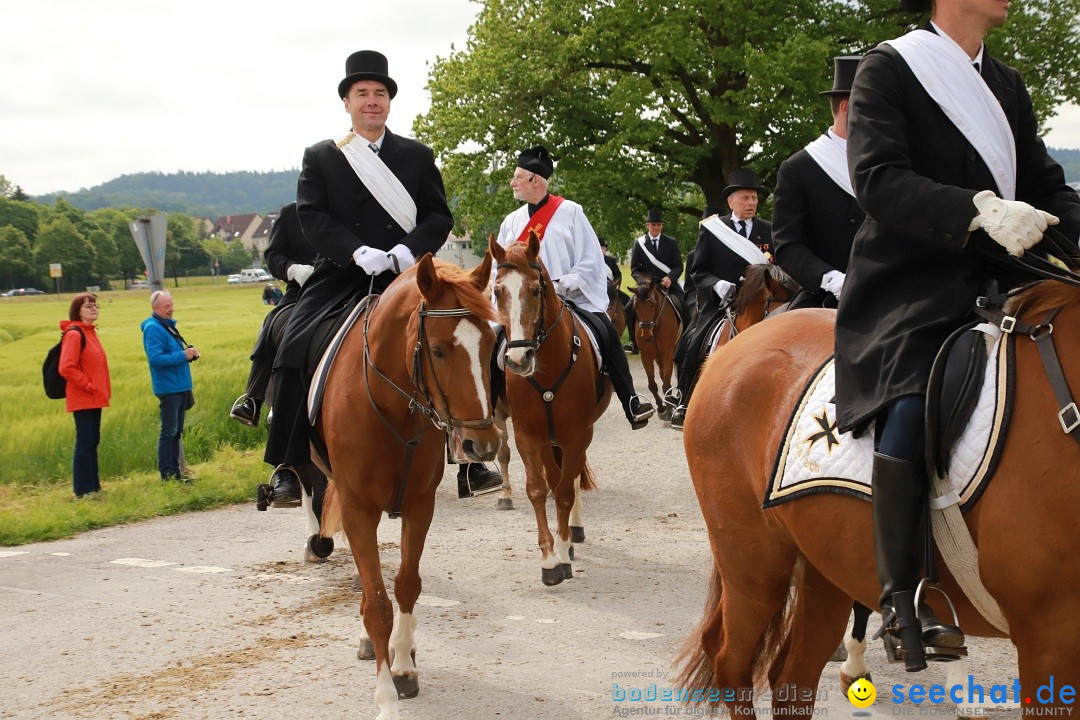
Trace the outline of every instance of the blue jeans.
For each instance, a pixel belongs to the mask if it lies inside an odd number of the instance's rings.
[[[76,497],[100,490],[97,449],[100,441],[101,408],[73,411],[74,422],[75,420],[76,438],[73,459],[73,490]]]
[[[163,394],[158,396],[159,402],[161,427],[158,446],[158,458],[159,470],[162,478],[175,477],[180,475],[179,462],[179,455],[180,439],[183,431],[187,400],[187,392]]]

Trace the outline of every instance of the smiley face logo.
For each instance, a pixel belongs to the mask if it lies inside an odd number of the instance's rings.
[[[873,704],[876,698],[876,690],[873,684],[867,679],[863,678],[859,678],[849,686],[847,695],[852,705],[858,708],[866,708]]]

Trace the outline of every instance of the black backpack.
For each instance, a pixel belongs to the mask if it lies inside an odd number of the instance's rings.
[[[62,333],[61,340],[49,350],[42,366],[43,383],[46,396],[51,399],[62,399],[66,397],[66,380],[59,374],[59,363],[63,338],[66,333],[75,330],[81,335],[81,348],[85,350],[86,342],[85,335],[81,329],[76,326],[69,328]]]

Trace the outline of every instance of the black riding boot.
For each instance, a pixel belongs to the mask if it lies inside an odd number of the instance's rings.
[[[233,404],[230,411],[230,418],[250,427],[258,427],[262,401],[246,394],[239,396]]]
[[[624,350],[632,354],[638,354],[639,350],[637,346],[636,337],[636,310],[632,301],[624,305],[624,313],[628,338],[627,344],[623,346]]]
[[[655,412],[654,407],[636,392],[626,356],[612,325],[606,313],[591,313],[603,322],[607,330],[608,340],[602,350],[604,368],[608,374],[614,390],[622,405],[625,415],[634,430],[644,427]]]
[[[271,477],[271,506],[275,508],[292,508],[301,506],[301,484],[299,476],[292,467],[281,465],[276,468]]]

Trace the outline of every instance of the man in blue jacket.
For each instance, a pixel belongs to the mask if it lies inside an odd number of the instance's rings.
[[[159,401],[161,427],[158,446],[158,464],[162,480],[193,482],[190,478],[180,473],[180,440],[183,430],[185,414],[193,400],[193,385],[189,364],[200,357],[198,350],[186,342],[176,329],[173,299],[167,291],[155,291],[151,296],[152,315],[141,323],[143,342],[149,365],[153,390]]]

